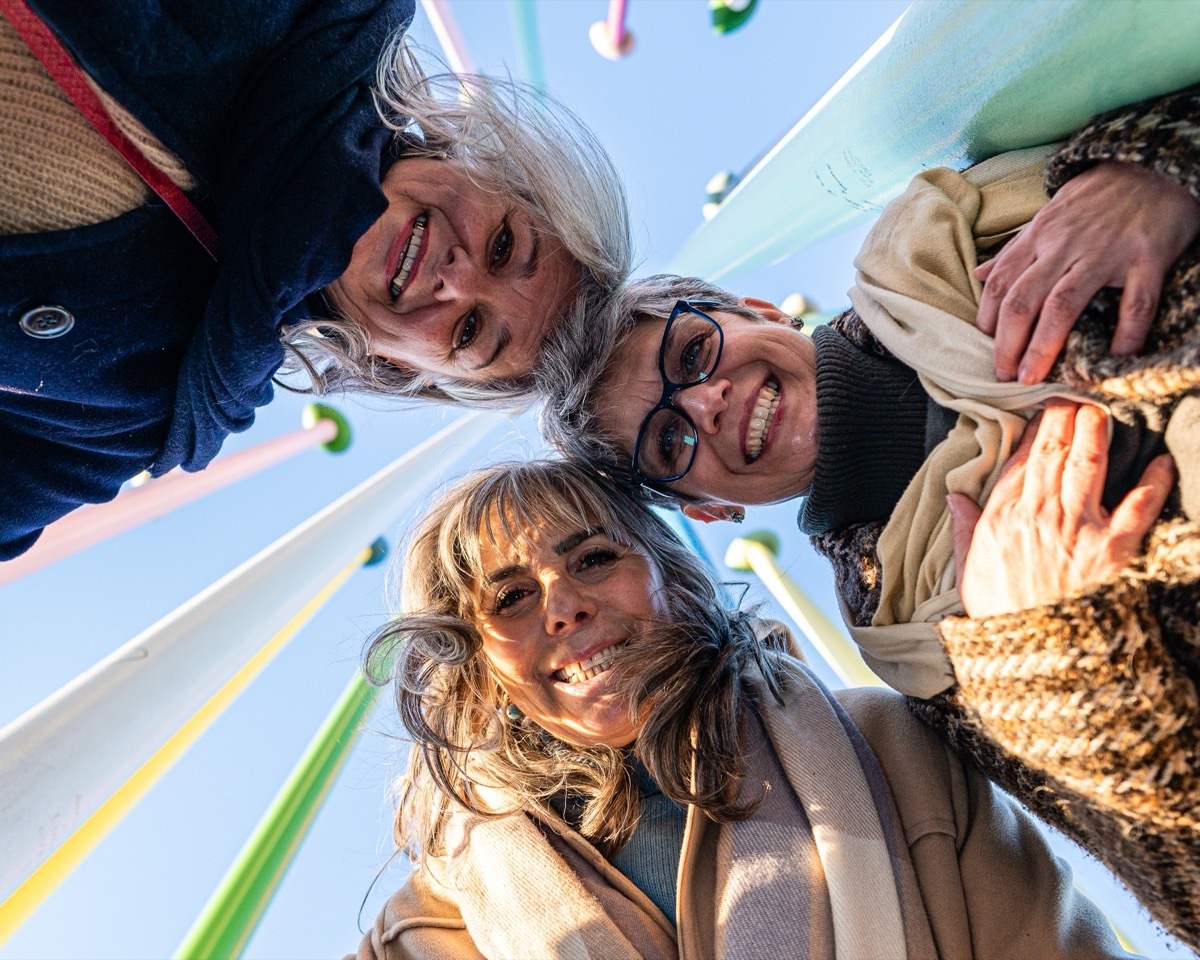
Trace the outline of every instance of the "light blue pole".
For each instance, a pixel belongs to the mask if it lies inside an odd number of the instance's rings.
[[[960,168],[1000,152],[1060,140],[1102,110],[1178,89],[1200,80],[1200,4],[1191,0],[919,0],[736,186],[712,218],[700,226],[667,268],[671,272],[721,279],[774,262],[878,212],[921,169],[942,164]],[[788,98],[786,70],[770,96]]]

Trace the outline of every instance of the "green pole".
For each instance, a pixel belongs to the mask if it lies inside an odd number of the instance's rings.
[[[360,673],[356,673],[293,771],[175,953],[175,960],[208,960],[240,957],[348,756],[378,691]]]

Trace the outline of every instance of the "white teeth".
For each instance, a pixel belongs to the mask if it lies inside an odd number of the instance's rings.
[[[422,214],[414,223],[412,234],[405,249],[399,259],[400,265],[390,284],[390,291],[393,298],[398,297],[409,277],[412,267],[421,248],[428,218],[427,214]]]
[[[774,416],[779,403],[779,391],[777,382],[771,379],[763,387],[755,403],[748,426],[745,449],[745,455],[749,461],[753,461],[761,454],[767,429]]]
[[[604,649],[583,660],[568,665],[554,672],[554,677],[561,682],[576,683],[589,680],[605,672],[611,668],[616,652],[623,645],[623,641]]]

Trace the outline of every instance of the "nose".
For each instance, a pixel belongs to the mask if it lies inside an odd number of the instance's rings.
[[[555,636],[569,633],[586,623],[595,617],[597,610],[595,603],[566,578],[555,577],[544,585],[544,602],[545,624],[547,633]]]
[[[444,301],[454,301],[468,299],[478,294],[479,271],[463,247],[453,245],[446,254],[446,258],[436,271],[436,280],[433,292],[434,299]]]
[[[720,427],[720,418],[728,407],[728,392],[731,385],[729,379],[714,377],[707,381],[678,391],[673,398],[676,406],[682,409],[690,416],[699,432],[711,435],[717,433]]]

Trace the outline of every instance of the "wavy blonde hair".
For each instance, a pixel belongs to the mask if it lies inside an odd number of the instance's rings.
[[[624,185],[608,153],[590,129],[568,108],[540,90],[513,80],[447,73],[427,76],[403,34],[387,45],[377,67],[375,94],[381,121],[394,132],[404,158],[426,158],[455,163],[482,189],[503,193],[527,214],[541,231],[557,239],[579,266],[575,296],[558,323],[559,331],[586,325],[632,269],[633,245]],[[304,373],[309,385],[297,389],[318,393],[347,388],[370,393],[473,405],[507,402],[515,408],[534,397],[534,376],[478,383],[401,367],[373,355],[369,333],[357,320],[331,315],[285,328],[281,334],[288,356],[282,374]]]
[[[367,651],[367,673],[381,683],[391,679],[400,717],[413,742],[406,773],[399,780],[395,839],[417,864],[444,851],[443,831],[454,805],[485,817],[520,809],[552,811],[554,798],[570,797],[579,810],[576,827],[607,855],[622,847],[635,829],[641,806],[630,757],[640,760],[666,795],[682,804],[694,804],[718,821],[747,817],[757,804],[737,805],[741,719],[748,695],[743,680],[747,667],[756,666],[774,691],[792,667],[783,653],[790,641],[782,626],[760,641],[751,615],[726,608],[720,590],[701,561],[650,510],[581,466],[561,461],[502,464],[467,477],[445,494],[413,532],[404,560],[402,606],[407,612],[378,632]],[[480,546],[486,539],[520,542],[526,530],[553,526],[603,530],[612,540],[646,553],[661,578],[663,619],[646,630],[613,668],[629,690],[631,715],[646,717],[633,748],[579,747],[557,739],[527,718],[513,724],[502,716],[507,697],[490,668],[476,624]],[[501,787],[508,807],[498,810],[487,788]]]

